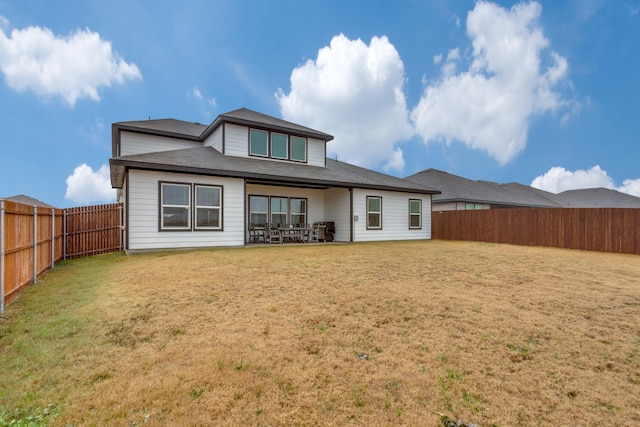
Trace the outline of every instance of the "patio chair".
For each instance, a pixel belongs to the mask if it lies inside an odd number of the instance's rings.
[[[256,224],[250,223],[249,227],[250,241],[253,243],[266,243],[265,230],[265,226]]]
[[[265,227],[264,233],[266,242],[270,244],[273,243],[283,243],[282,235],[279,229],[271,226],[267,224]]]
[[[309,243],[318,243],[319,239],[319,231],[317,226],[312,227],[314,228],[309,228],[306,235],[308,244]]]

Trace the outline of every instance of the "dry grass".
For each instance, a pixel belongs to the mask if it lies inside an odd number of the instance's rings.
[[[640,425],[640,258],[635,256],[475,243],[427,241],[371,244],[264,247],[124,256],[114,255],[76,261],[57,268],[10,307],[0,325],[0,355],[10,369],[0,375],[0,401],[7,413],[54,404],[58,417],[48,419],[58,425],[326,425],[440,425],[435,411],[484,426],[591,425]],[[54,330],[40,337],[23,322],[29,317],[44,327],[62,319]],[[29,308],[29,301],[48,297],[50,310]],[[63,288],[84,286],[84,290],[58,296]],[[21,348],[31,344],[36,353],[23,357]]]

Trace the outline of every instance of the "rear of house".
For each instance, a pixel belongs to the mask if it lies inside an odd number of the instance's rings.
[[[112,157],[110,161],[112,186],[118,189],[119,200],[125,204],[126,248],[130,251],[243,245],[251,242],[251,227],[257,225],[313,224],[319,222],[334,223],[334,240],[343,242],[431,239],[431,196],[439,192],[423,185],[327,158],[326,143],[333,139],[331,135],[246,109],[240,109],[218,116],[209,126],[170,119],[115,123],[112,127]]]

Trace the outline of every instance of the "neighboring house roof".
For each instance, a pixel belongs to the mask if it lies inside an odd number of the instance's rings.
[[[46,208],[55,208],[55,207],[41,201],[37,199],[24,195],[17,195],[12,197],[0,198],[2,199],[26,205],[35,206]]]
[[[516,183],[502,184],[486,181],[475,181],[435,169],[428,169],[405,178],[407,180],[440,189],[441,194],[433,195],[433,203],[458,202],[478,203],[509,207],[556,207],[560,206],[552,199],[552,194]]]
[[[559,203],[564,207],[595,207],[618,208],[640,208],[640,198],[611,189],[601,188],[584,189],[570,190],[555,195]]]
[[[498,207],[604,207],[631,208],[640,208],[640,198],[636,197],[610,189],[598,188],[571,190],[556,194],[548,192],[518,183],[501,184],[488,181],[475,181],[435,169],[428,169],[410,176],[405,179],[440,189],[442,194],[432,196],[433,203],[460,202],[489,204]]]
[[[211,147],[198,147],[187,149],[122,156],[110,159],[112,185],[116,188],[121,188],[123,184],[125,168],[172,172],[193,173],[218,176],[241,178],[262,183],[285,184],[311,188],[350,187],[419,193],[420,194],[438,194],[438,190],[416,183],[335,160],[326,158],[326,167],[312,166],[300,163],[284,162],[224,155]]]

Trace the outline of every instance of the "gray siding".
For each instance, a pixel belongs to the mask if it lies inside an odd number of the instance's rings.
[[[222,134],[223,136],[222,126],[219,126],[204,142],[204,146],[210,146],[222,153],[223,144],[222,143]]]
[[[317,139],[309,138],[307,139],[308,153],[308,158],[307,160],[309,165],[316,166],[324,167],[326,155],[325,142]]]
[[[120,155],[129,155],[163,151],[167,151],[199,147],[203,146],[200,142],[184,140],[175,138],[164,137],[155,135],[150,135],[125,131],[121,131]]]
[[[334,240],[338,241],[347,242],[351,241],[351,228],[350,199],[350,193],[348,189],[340,188],[333,189],[329,189],[325,191],[325,216],[322,220],[335,222],[335,231]]]
[[[130,190],[128,210],[129,220],[127,226],[130,250],[165,249],[225,246],[235,246],[244,244],[244,182],[240,179],[233,179],[181,174],[163,173],[133,170],[129,174],[129,186]],[[159,181],[219,185],[223,185],[223,231],[163,231],[159,231]]]
[[[354,215],[358,215],[358,221],[354,222],[355,226],[355,241],[415,240],[431,238],[431,199],[430,195],[354,189]],[[382,197],[382,230],[370,230],[366,229],[367,211],[366,200],[367,196],[375,196]],[[422,199],[422,229],[409,229],[409,199]]]

